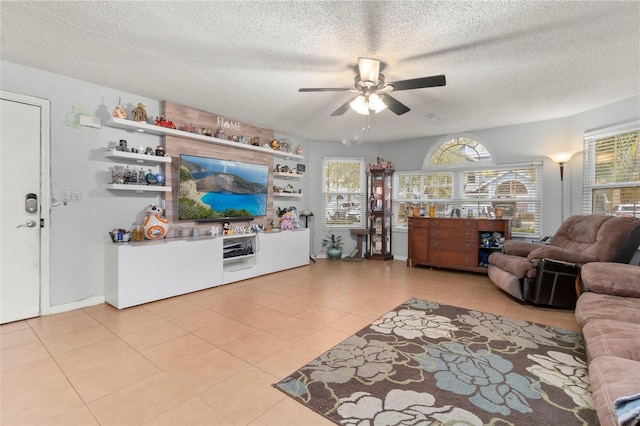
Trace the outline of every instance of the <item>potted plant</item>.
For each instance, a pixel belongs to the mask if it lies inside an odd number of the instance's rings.
[[[342,256],[342,248],[343,244],[342,240],[342,236],[338,236],[332,233],[328,235],[323,239],[322,244],[323,247],[326,247],[326,251],[327,257],[331,260],[340,260]]]

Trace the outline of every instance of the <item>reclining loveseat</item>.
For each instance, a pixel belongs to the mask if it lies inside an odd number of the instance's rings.
[[[511,240],[505,241],[502,253],[494,253],[489,256],[488,274],[491,281],[503,290],[519,300],[539,305],[574,308],[577,299],[576,282],[581,266],[591,262],[605,262],[630,263],[640,243],[640,218],[590,215],[575,215],[564,221],[548,244]]]

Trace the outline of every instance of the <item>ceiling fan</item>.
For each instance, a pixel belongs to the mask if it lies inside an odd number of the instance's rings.
[[[342,116],[350,107],[361,114],[367,115],[371,112],[376,113],[388,108],[397,115],[401,115],[411,110],[388,93],[395,91],[408,90],[446,85],[445,75],[439,75],[398,81],[386,84],[384,75],[380,73],[380,61],[366,58],[358,58],[358,73],[355,77],[354,88],[300,88],[298,92],[316,92],[339,91],[358,93],[358,95],[352,98],[333,112],[330,116]]]

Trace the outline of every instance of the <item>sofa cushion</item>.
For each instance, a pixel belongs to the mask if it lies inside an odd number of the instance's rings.
[[[506,240],[503,245],[503,253],[510,255],[526,257],[530,252],[536,249],[541,247],[541,244],[527,241],[515,240]]]
[[[632,298],[613,296],[605,294],[600,294],[592,292],[585,292],[578,299],[575,311],[576,320],[579,325],[583,326],[593,319],[609,319],[624,322],[628,322],[640,324],[640,298]]]
[[[594,257],[598,261],[605,262],[613,260],[618,249],[632,231],[640,225],[640,219],[633,217],[623,217],[588,215],[574,215],[563,222],[551,240],[549,245],[563,248],[575,252],[579,252],[586,256]]]
[[[596,256],[583,252],[570,250],[552,246],[543,246],[532,251],[528,254],[527,259],[533,261],[536,259],[549,259],[581,265],[590,262],[597,262],[598,260]]]
[[[622,358],[605,356],[594,359],[589,366],[589,376],[591,389],[597,414],[602,426],[618,426],[617,416],[614,407],[614,402],[618,397],[628,396],[640,393],[640,362],[635,361]]]
[[[581,276],[583,284],[589,291],[618,296],[640,298],[640,266],[608,262],[585,264],[581,271]]]
[[[582,332],[586,345],[587,356],[590,361],[603,356],[613,356],[638,361],[640,361],[640,324],[631,323],[605,319],[593,319],[583,327]]]
[[[525,257],[500,253],[492,253],[489,257],[489,261],[490,265],[494,265],[503,270],[508,272],[517,278],[520,279],[524,277],[531,278],[535,278],[536,274],[535,266]]]

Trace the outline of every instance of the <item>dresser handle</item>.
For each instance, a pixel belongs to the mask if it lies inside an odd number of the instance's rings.
[[[465,232],[465,237],[467,237],[467,238],[471,236],[471,234],[467,232],[466,234]]]
[[[440,234],[440,231],[436,231],[433,233],[437,236],[441,235]]]
[[[465,248],[467,249],[471,246],[469,244],[465,244]]]
[[[440,242],[439,244],[439,241],[435,241],[433,244],[435,245],[433,246],[439,246]]]
[[[435,254],[434,257],[434,258],[439,259],[440,257],[440,255],[439,254]]]

